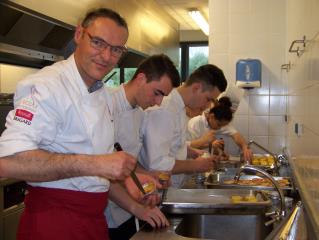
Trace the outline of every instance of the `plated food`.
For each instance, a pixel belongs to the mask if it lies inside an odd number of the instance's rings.
[[[230,197],[232,198],[231,199],[232,203],[243,203],[247,202],[256,203],[258,201],[255,195],[239,196],[241,195],[234,195]]]
[[[252,161],[252,165],[265,166],[270,166],[274,165],[275,161],[273,157],[274,156],[268,155],[254,155]]]
[[[262,178],[254,178],[250,179],[241,179],[236,183],[235,180],[226,180],[222,183],[224,184],[237,184],[241,185],[258,186],[262,186],[271,187],[273,186],[272,182],[268,179]],[[275,181],[279,184],[280,187],[286,187],[290,185],[289,179],[283,178]]]
[[[156,188],[155,183],[153,182],[146,182],[148,183],[144,183],[142,186],[146,194],[150,194],[154,192],[155,192]]]

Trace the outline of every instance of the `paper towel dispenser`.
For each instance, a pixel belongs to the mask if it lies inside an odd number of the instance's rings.
[[[261,61],[257,59],[241,59],[237,61],[236,66],[236,86],[242,88],[257,88],[261,87]]]

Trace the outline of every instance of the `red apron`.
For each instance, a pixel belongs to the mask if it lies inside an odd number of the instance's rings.
[[[29,193],[25,196],[25,209],[21,217],[17,236],[17,240],[108,240],[108,229],[104,213],[107,204],[108,196],[108,192],[98,193],[84,192],[68,190],[37,187],[28,186]]]

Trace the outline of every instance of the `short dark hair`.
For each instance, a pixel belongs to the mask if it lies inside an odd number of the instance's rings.
[[[113,20],[115,22],[120,26],[125,28],[128,32],[128,27],[127,23],[123,17],[121,15],[114,11],[110,9],[106,8],[99,8],[90,11],[87,13],[81,24],[81,26],[85,28],[89,26],[94,20],[100,17],[108,18]]]
[[[209,114],[212,114],[213,112],[215,119],[216,119],[220,121],[226,121],[230,122],[231,121],[233,117],[233,113],[231,109],[232,104],[229,98],[227,97],[223,97],[214,102],[214,107],[211,108],[209,112]]]
[[[217,87],[220,92],[224,92],[227,86],[227,81],[222,70],[216,66],[211,64],[205,64],[207,65],[203,65],[198,68],[192,73],[191,74],[185,83],[186,86],[190,86],[194,83],[199,82],[203,84],[203,89],[210,89],[214,87]]]
[[[146,75],[147,81],[148,82],[155,81],[159,81],[159,80],[162,76],[166,74],[170,79],[173,87],[178,87],[180,84],[180,77],[178,72],[174,64],[170,58],[167,55],[163,54],[159,54],[157,55],[153,55],[143,60],[139,65],[132,79],[134,80],[139,73],[143,73]]]

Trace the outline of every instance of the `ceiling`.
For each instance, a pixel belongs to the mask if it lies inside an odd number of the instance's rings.
[[[202,13],[204,17],[208,20],[209,13],[208,4],[208,0],[155,0],[158,4],[162,6],[164,10],[180,24],[180,30],[196,30],[200,29],[192,19],[188,13],[188,9],[195,8],[196,8]]]

